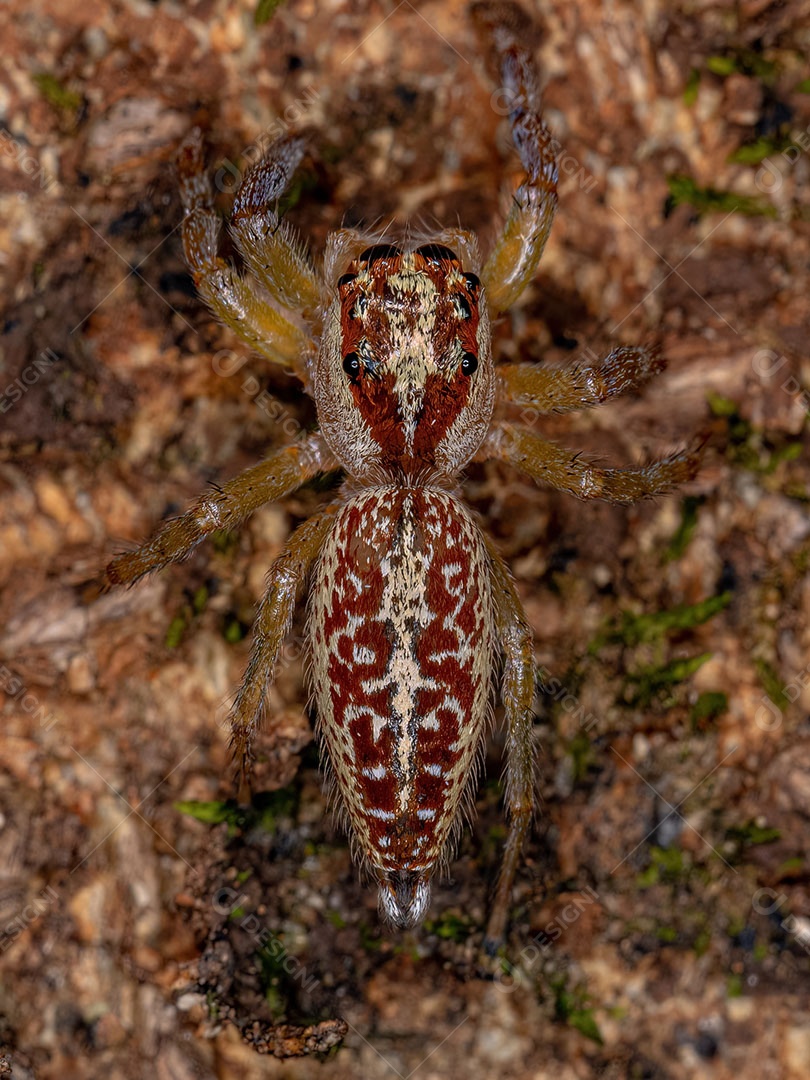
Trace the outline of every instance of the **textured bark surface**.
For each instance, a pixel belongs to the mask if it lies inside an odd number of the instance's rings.
[[[316,484],[255,514],[241,533],[200,547],[189,560],[129,589],[96,598],[92,584],[104,562],[201,494],[312,427],[315,412],[295,381],[249,353],[207,315],[182,264],[173,152],[193,123],[204,127],[224,210],[258,139],[294,126],[312,137],[287,213],[318,255],[330,228],[396,219],[474,228],[488,245],[518,176],[502,98],[489,82],[462,3],[287,3],[257,28],[252,3],[7,3],[0,14],[5,62],[0,77],[0,296],[0,970],[0,1075],[27,1077],[515,1077],[794,1078],[810,1076],[810,745],[809,168],[808,4],[609,4],[556,0],[535,7],[547,120],[561,148],[560,210],[535,283],[494,332],[502,359],[563,365],[657,337],[670,364],[641,394],[541,424],[544,435],[616,465],[667,452],[708,432],[704,468],[687,492],[626,509],[546,492],[499,465],[471,468],[463,491],[511,566],[532,627],[545,692],[538,701],[541,806],[519,878],[503,965],[483,971],[477,956],[504,831],[499,788],[501,735],[493,733],[473,822],[420,930],[399,936],[379,927],[375,889],[359,881],[323,794],[304,687],[301,612],[267,701],[275,731],[260,738],[253,807],[237,807],[223,721],[243,669],[266,570],[292,529],[329,498]]]

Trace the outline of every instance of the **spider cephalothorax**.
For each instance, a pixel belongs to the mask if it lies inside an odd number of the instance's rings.
[[[379,879],[381,911],[398,928],[418,924],[429,904],[431,875],[450,854],[464,803],[471,799],[491,701],[499,689],[507,731],[506,799],[511,824],[486,939],[491,950],[503,936],[516,866],[533,808],[532,707],[536,683],[530,631],[506,565],[459,499],[460,473],[469,461],[500,460],[574,496],[625,502],[660,493],[695,474],[698,455],[686,451],[643,467],[604,470],[547,442],[533,431],[495,418],[496,403],[526,405],[537,413],[585,408],[638,385],[662,366],[656,350],[619,347],[597,364],[557,368],[527,364],[493,365],[489,324],[515,301],[535,273],[556,209],[557,169],[553,141],[540,116],[540,98],[527,18],[515,3],[474,3],[471,14],[492,50],[525,175],[493,252],[482,262],[473,235],[454,228],[401,246],[351,230],[338,230],[327,242],[322,276],[317,273],[274,208],[305,152],[302,140],[284,135],[247,177],[236,198],[230,229],[247,271],[242,275],[217,256],[219,223],[203,168],[200,132],[193,132],[180,151],[184,250],[199,291],[211,309],[263,356],[295,373],[316,402],[320,430],[277,452],[206,497],[137,550],[117,557],[107,568],[108,584],[123,584],[186,554],[216,529],[234,528],[265,501],[283,498],[320,472],[346,474],[339,496],[297,530],[269,571],[267,590],[257,613],[251,658],[231,715],[234,751],[248,769],[273,667],[309,579],[308,636],[318,726],[358,856]]]
[[[434,242],[407,251],[389,244],[372,245],[350,260],[336,283],[336,297],[327,311],[315,378],[315,393],[321,427],[349,474],[362,479],[374,476],[405,481],[455,475],[474,454],[487,433],[495,403],[488,317],[479,277],[447,246]],[[466,250],[475,251],[468,240]]]

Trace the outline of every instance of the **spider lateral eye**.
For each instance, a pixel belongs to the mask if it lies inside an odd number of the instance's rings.
[[[451,249],[444,245],[434,243],[423,245],[416,249],[415,253],[433,261],[451,261],[458,262],[457,256]]]
[[[356,352],[350,352],[343,358],[343,369],[353,382],[358,378],[361,370],[361,364],[359,356]]]
[[[468,376],[472,375],[478,368],[478,358],[473,352],[465,352],[462,359],[461,366],[462,373]]]
[[[378,244],[365,249],[358,258],[358,262],[370,265],[381,259],[392,259],[401,256],[401,250],[394,245],[382,244]]]
[[[474,292],[480,288],[480,280],[478,276],[471,272],[464,272],[463,275],[469,289]]]
[[[348,273],[342,275],[337,282],[337,287],[340,288],[348,285],[352,283],[356,278],[355,274]]]
[[[460,295],[455,297],[456,303],[460,312],[460,318],[465,319],[469,319],[472,315],[472,311],[469,303],[465,297]]]

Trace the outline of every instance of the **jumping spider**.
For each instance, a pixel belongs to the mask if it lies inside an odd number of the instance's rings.
[[[200,294],[211,310],[262,356],[296,374],[316,404],[320,430],[267,458],[200,501],[135,551],[117,556],[107,567],[108,584],[125,584],[182,557],[214,530],[234,529],[267,500],[280,500],[320,473],[345,473],[346,480],[333,501],[297,530],[269,571],[267,589],[257,614],[250,662],[231,712],[232,748],[247,770],[275,662],[309,578],[308,639],[318,725],[358,855],[378,879],[380,910],[395,927],[406,928],[421,922],[428,908],[432,873],[451,853],[465,804],[471,803],[498,671],[506,725],[506,797],[510,826],[486,937],[490,950],[503,938],[516,868],[533,809],[532,707],[535,688],[532,637],[508,568],[458,497],[459,478],[469,461],[499,460],[574,496],[624,503],[663,492],[696,474],[697,453],[683,452],[640,468],[602,469],[545,441],[533,431],[493,419],[497,403],[512,402],[548,413],[590,407],[639,384],[662,367],[655,349],[617,348],[596,365],[555,369],[527,364],[494,365],[489,320],[510,307],[533,278],[555,214],[558,172],[551,137],[541,118],[537,71],[526,41],[527,18],[515,3],[477,3],[470,10],[479,30],[491,43],[502,87],[509,99],[512,135],[525,172],[494,250],[482,261],[474,235],[457,228],[398,244],[351,229],[339,229],[328,238],[320,276],[275,208],[305,151],[302,138],[282,136],[245,180],[236,197],[230,229],[247,271],[244,277],[217,255],[220,222],[213,209],[198,130],[185,141],[180,154],[184,253]]]

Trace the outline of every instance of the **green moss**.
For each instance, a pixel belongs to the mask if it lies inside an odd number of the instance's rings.
[[[237,547],[239,540],[239,532],[222,529],[212,533],[210,541],[215,551],[220,554],[229,554]]]
[[[679,934],[676,928],[668,926],[660,926],[656,928],[656,936],[659,941],[665,944],[674,944],[678,939]]]
[[[661,666],[644,667],[635,672],[628,673],[627,683],[638,688],[629,695],[628,703],[634,706],[647,706],[658,696],[672,687],[687,680],[712,657],[711,651],[690,657],[679,658]]]
[[[33,76],[33,80],[43,98],[51,105],[58,109],[70,112],[75,112],[83,102],[80,94],[66,89],[56,77],[49,73],[40,73]]]
[[[226,642],[230,644],[236,644],[242,640],[245,636],[246,631],[239,620],[235,618],[231,618],[226,623],[223,632],[223,636]]]
[[[684,103],[688,106],[693,105],[697,99],[700,81],[700,71],[695,68],[691,68],[683,95]]]
[[[763,199],[708,187],[700,188],[692,178],[682,175],[672,175],[667,180],[670,193],[668,203],[670,209],[682,204],[691,206],[701,214],[715,212],[728,213],[738,213],[745,216],[779,218],[779,212],[774,205]]]
[[[737,939],[746,929],[747,925],[745,917],[738,915],[734,915],[729,921],[727,928],[728,937],[732,939]]]
[[[256,953],[259,964],[259,979],[264,998],[275,1021],[286,1014],[292,989],[292,977],[284,965],[289,955],[278,936],[272,933],[270,939],[259,947]]]
[[[294,820],[297,816],[299,801],[299,790],[296,786],[292,785],[272,792],[263,792],[254,797],[251,809],[256,816],[251,824],[265,832],[272,834],[276,832],[280,819],[290,819]]]
[[[810,94],[810,78],[801,81],[794,87],[794,91],[802,93]]]
[[[450,912],[445,912],[438,919],[426,921],[425,930],[429,933],[434,934],[444,940],[459,942],[466,940],[470,935],[473,928],[470,920],[456,915]]]
[[[709,71],[721,77],[727,77],[733,74],[741,74],[754,77],[767,82],[772,81],[778,70],[778,66],[775,61],[768,60],[760,54],[750,49],[741,49],[731,53],[707,57],[706,66]]]
[[[243,816],[243,812],[233,800],[223,801],[209,801],[189,800],[174,802],[174,808],[179,811],[207,824],[219,824],[226,821],[234,824],[241,823]]]
[[[742,977],[737,974],[731,974],[728,978],[726,987],[727,997],[734,998],[742,996],[743,992],[743,986]]]
[[[578,989],[573,991],[566,989],[565,979],[558,979],[551,983],[554,994],[555,1012],[558,1019],[563,1021],[599,1045],[603,1045],[603,1040],[594,1016],[594,1011],[584,991]]]
[[[383,943],[380,932],[379,927],[371,927],[367,922],[361,922],[359,926],[360,941],[363,948],[368,952],[375,953],[381,950]]]
[[[784,861],[779,867],[777,872],[780,879],[803,875],[805,868],[805,860],[801,857],[793,857]]]
[[[188,620],[185,614],[179,614],[172,619],[166,632],[165,641],[166,648],[173,649],[178,647],[181,643],[185,633],[188,624]]]
[[[692,708],[690,719],[693,729],[715,720],[726,712],[728,708],[728,699],[726,693],[706,691],[700,694]]]
[[[768,138],[760,137],[755,141],[741,146],[726,158],[729,163],[750,164],[757,164],[770,156],[778,154],[791,145],[790,140],[785,138]]]
[[[731,399],[722,396],[714,392],[710,392],[707,396],[706,400],[713,415],[720,418],[738,416],[739,407],[737,403]]]
[[[803,444],[800,438],[787,442],[773,451],[763,466],[762,471],[767,474],[775,472],[779,465],[783,462],[797,460],[801,455],[803,451]]]
[[[281,6],[284,0],[259,0],[254,15],[254,24],[258,27],[268,22],[277,9]]]
[[[208,588],[204,585],[200,585],[195,591],[192,600],[192,608],[195,614],[199,614],[203,612],[208,603],[209,595]]]
[[[687,496],[682,500],[681,509],[681,521],[668,546],[665,557],[667,561],[676,560],[682,556],[692,538],[697,526],[698,511],[703,502],[703,497],[695,496]]]
[[[726,420],[728,440],[726,455],[729,461],[758,475],[773,475],[783,462],[790,462],[801,457],[803,450],[802,437],[786,437],[781,433],[768,434],[755,428],[740,416],[738,403],[716,394],[708,394],[707,402],[713,415]],[[805,491],[803,487],[798,493],[800,498],[804,497]]]
[[[698,957],[703,956],[707,952],[711,942],[711,932],[705,925],[698,933],[693,943],[693,950]]]
[[[568,750],[572,760],[572,766],[573,778],[576,783],[580,783],[586,779],[589,769],[595,761],[595,754],[592,741],[585,732],[578,732],[569,743]]]
[[[277,211],[281,219],[294,208],[305,194],[313,192],[317,185],[317,178],[314,172],[301,171],[294,176],[290,184],[278,201]]]
[[[741,847],[755,846],[772,843],[781,838],[781,833],[779,829],[771,827],[758,825],[754,820],[743,826],[733,826],[728,829],[726,835],[728,840],[735,842]]]
[[[217,800],[207,801],[192,800],[175,802],[174,807],[179,811],[207,824],[214,825],[227,823],[231,832],[242,831],[257,828],[271,834],[275,833],[280,819],[294,819],[297,813],[299,794],[297,787],[292,786],[272,792],[263,792],[256,795],[248,808],[233,800],[221,801]]]
[[[679,605],[663,611],[641,615],[625,612],[621,612],[619,628],[601,633],[589,646],[589,652],[593,654],[606,644],[619,643],[631,647],[660,640],[667,634],[673,631],[687,630],[705,623],[730,603],[732,594],[728,591],[692,605]]]
[[[735,73],[738,69],[736,60],[732,57],[722,56],[712,56],[707,59],[706,66],[710,72],[724,77]]]
[[[645,889],[663,882],[675,883],[683,880],[688,876],[690,867],[685,864],[682,851],[677,847],[663,848],[653,845],[650,849],[650,865],[636,877],[636,881],[639,887]]]
[[[755,665],[761,684],[770,700],[781,710],[786,708],[790,703],[784,691],[784,682],[777,674],[768,662],[763,659],[756,659]]]

